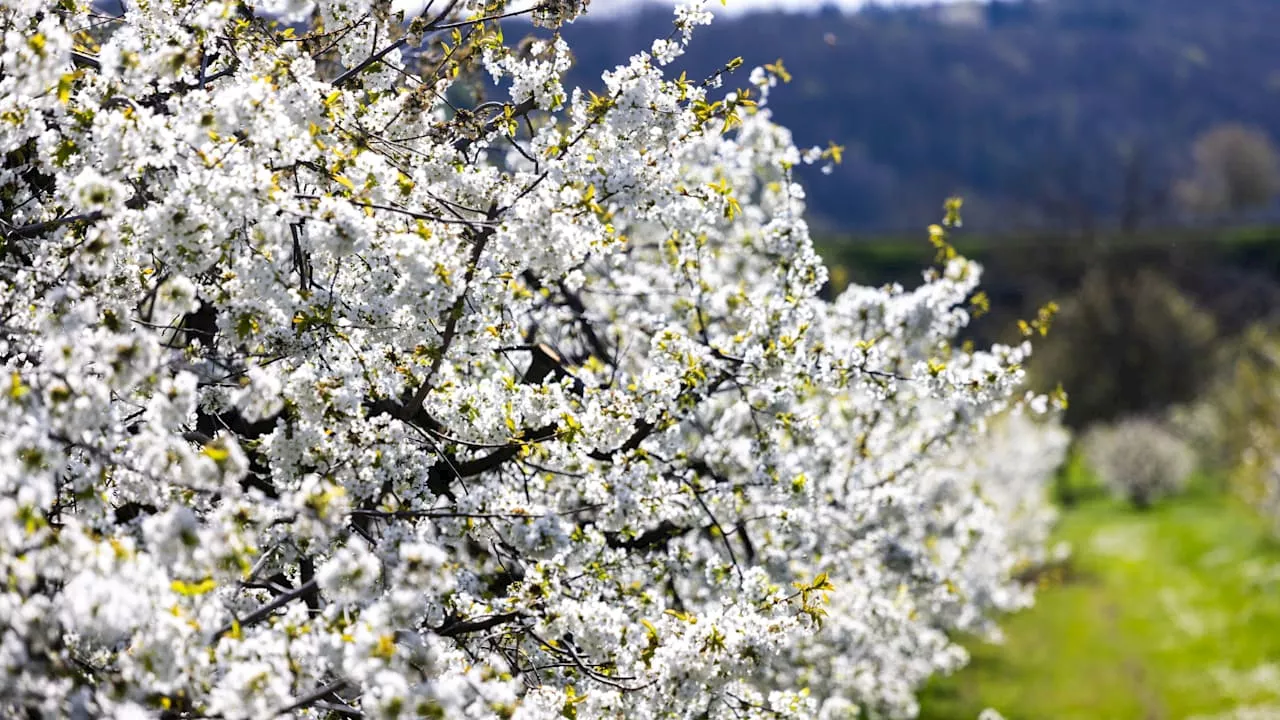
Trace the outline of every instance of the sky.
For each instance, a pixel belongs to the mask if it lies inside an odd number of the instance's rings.
[[[869,0],[727,0],[724,11],[735,13],[761,9],[785,9],[795,11],[817,11],[825,5],[835,5],[847,11],[854,10],[866,4]],[[608,14],[624,13],[646,3],[660,3],[673,4],[675,0],[592,0],[589,11],[590,15],[601,16]],[[887,5],[934,4],[939,0],[875,0],[881,4]],[[714,10],[722,10],[719,0],[711,0],[707,5]]]
[[[722,7],[720,0],[708,0],[707,7],[718,12],[738,13],[764,9],[784,9],[792,11],[816,11],[824,7],[834,5],[849,12],[870,3],[885,5],[921,5],[947,3],[955,0],[726,0]],[[678,0],[591,0],[588,17],[604,17],[627,13],[647,4],[661,4],[672,5]],[[421,10],[428,0],[393,0],[393,9],[404,9],[407,17],[411,17]],[[530,4],[537,0],[523,0]]]

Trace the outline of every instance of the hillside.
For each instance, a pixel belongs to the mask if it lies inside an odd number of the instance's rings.
[[[699,76],[739,55],[748,67],[782,58],[795,80],[778,93],[774,114],[804,144],[840,143],[848,148],[844,164],[831,176],[808,175],[814,219],[832,230],[871,231],[914,229],[933,218],[944,195],[964,193],[970,221],[986,230],[1107,223],[1127,212],[1137,221],[1172,222],[1169,185],[1187,172],[1194,137],[1221,122],[1240,122],[1280,134],[1280,55],[1275,48],[1275,28],[1280,26],[1280,3],[1256,0],[1035,0],[938,7],[874,8],[846,16],[832,9],[809,15],[762,13],[722,18],[701,33],[679,67]],[[671,23],[668,11],[651,9],[631,17],[580,22],[565,30],[580,61],[578,81],[624,60],[638,38],[655,36]]]

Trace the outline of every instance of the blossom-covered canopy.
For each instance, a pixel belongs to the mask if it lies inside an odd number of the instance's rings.
[[[725,718],[914,713],[914,689],[931,674],[964,662],[946,631],[987,629],[991,614],[1029,601],[1013,572],[1038,558],[1046,524],[1041,487],[1064,450],[1061,434],[1019,417],[985,422],[1012,405],[1026,346],[967,351],[950,343],[966,322],[979,268],[948,252],[917,289],[852,287],[830,302],[818,297],[827,274],[810,241],[796,165],[839,160],[839,147],[800,152],[763,106],[783,66],[693,79],[667,71],[709,14],[697,0],[676,9],[673,30],[587,88],[564,87],[571,52],[554,29],[583,11],[581,0],[549,0],[529,10],[500,1],[434,0],[406,8],[381,0],[126,0],[117,16],[82,0],[0,0],[0,569],[0,715],[7,717],[314,717]],[[502,31],[535,34],[508,43]]]

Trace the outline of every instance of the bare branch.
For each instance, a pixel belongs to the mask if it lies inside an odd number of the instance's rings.
[[[436,634],[443,637],[454,637],[465,634],[484,631],[526,616],[523,611],[514,611],[491,616],[483,619],[458,620],[448,621],[438,628],[431,629]]]
[[[224,635],[234,630],[237,625],[242,628],[254,625],[269,617],[274,611],[318,588],[318,582],[315,578],[288,592],[281,595],[244,618],[224,626],[215,631],[210,640],[211,644],[215,643]]]
[[[348,680],[344,678],[339,678],[300,698],[290,705],[277,711],[276,715],[284,715],[307,707],[335,693],[349,684]],[[350,711],[360,714],[356,709],[347,707]]]
[[[99,210],[94,212],[68,216],[58,219],[17,227],[4,234],[5,241],[33,237],[65,225],[83,222],[94,222],[105,216]]]

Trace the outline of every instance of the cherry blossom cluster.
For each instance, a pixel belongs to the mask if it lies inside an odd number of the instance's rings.
[[[697,0],[677,8],[672,31],[586,89],[564,86],[571,53],[556,31],[587,3],[432,0],[407,9],[383,0],[126,0],[114,16],[83,0],[0,0],[0,569],[0,715],[7,717],[717,718],[912,715],[919,683],[964,662],[948,631],[990,629],[991,616],[1029,601],[1015,573],[1039,557],[1048,521],[1042,491],[1064,449],[1058,429],[997,415],[1045,403],[1017,395],[1028,345],[973,350],[951,342],[968,321],[980,268],[949,251],[947,222],[930,229],[941,258],[917,289],[852,287],[831,303],[818,296],[827,278],[804,223],[804,193],[791,174],[800,163],[838,160],[838,148],[799,150],[764,105],[782,65],[756,70],[728,92],[738,60],[705,79],[668,71],[710,12]],[[502,29],[533,33],[511,44]]]

